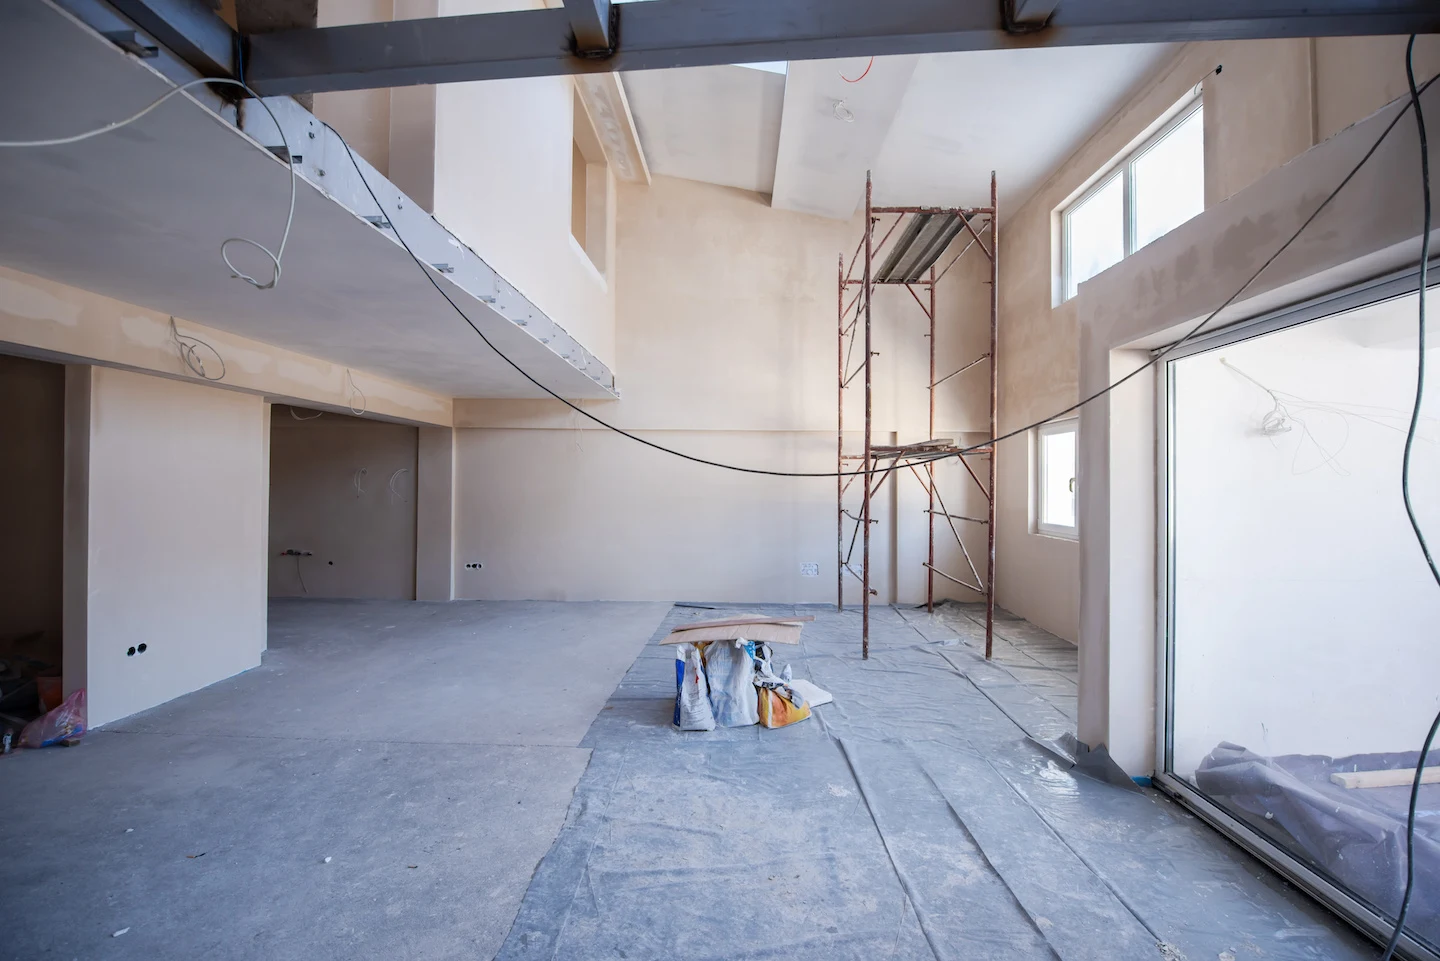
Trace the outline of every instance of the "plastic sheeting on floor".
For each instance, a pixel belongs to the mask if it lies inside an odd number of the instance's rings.
[[[836,697],[806,721],[778,731],[752,727],[681,733],[673,727],[674,653],[653,644],[642,653],[586,735],[592,756],[557,841],[537,871],[499,957],[505,961],[568,959],[935,959],[1094,959],[1370,959],[1375,952],[1334,918],[1161,796],[1076,773],[1064,753],[1073,727],[1042,664],[999,658],[987,664],[975,649],[976,628],[922,612],[879,609],[872,613],[872,658],[859,659],[859,613],[804,609],[817,615],[797,647],[777,654]],[[678,624],[711,612],[676,607],[656,634],[657,641]],[[765,613],[794,614],[802,609],[780,606]]]
[[[1197,787],[1218,804],[1303,861],[1392,918],[1398,911],[1404,893],[1407,819],[1411,786],[1348,789],[1331,782],[1330,775],[1343,772],[1406,769],[1412,774],[1419,761],[1419,752],[1368,754],[1336,758],[1308,755],[1263,757],[1235,744],[1221,743],[1204,760],[1194,775]],[[1418,804],[1415,843],[1416,882],[1406,929],[1440,944],[1440,799],[1440,784],[1422,785]],[[1440,760],[1432,751],[1427,768]]]

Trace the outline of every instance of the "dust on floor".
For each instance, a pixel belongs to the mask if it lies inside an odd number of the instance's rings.
[[[1001,618],[1002,645],[994,662],[985,663],[973,611],[872,610],[871,659],[860,660],[858,613],[771,606],[751,609],[774,615],[814,613],[799,648],[784,648],[796,672],[835,694],[811,719],[778,731],[753,727],[682,734],[670,724],[674,689],[673,651],[654,644],[679,623],[715,612],[678,607],[667,616],[584,739],[593,752],[560,835],[538,870],[499,957],[503,961],[590,959],[953,959],[1370,959],[1374,953],[1355,934],[1250,858],[1154,792],[1076,774],[1063,755],[1073,716],[1073,649],[1009,616]]]

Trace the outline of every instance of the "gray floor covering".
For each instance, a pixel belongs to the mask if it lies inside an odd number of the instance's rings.
[[[799,647],[784,649],[780,658],[836,696],[811,719],[778,731],[750,728],[682,733],[670,726],[674,684],[673,653],[653,644],[645,648],[583,741],[593,752],[560,836],[538,870],[499,957],[505,961],[568,959],[1013,959],[1215,959],[1370,959],[1377,952],[1323,910],[1158,794],[1077,774],[1060,754],[1073,725],[1074,649],[1006,614],[997,622],[1002,639],[993,662],[984,662],[974,610],[953,606],[935,614],[879,608],[873,614],[871,659],[859,659],[857,613],[818,610]],[[676,607],[654,639],[678,623],[714,612]]]
[[[271,961],[342,959],[488,959],[505,938],[536,865],[555,839],[591,752],[578,742],[667,610],[664,604],[277,602],[271,608],[271,646],[261,667],[90,734],[79,748],[23,752],[0,761],[0,959],[265,959]]]
[[[858,613],[822,610],[785,659],[837,698],[793,728],[681,733],[672,728],[673,654],[654,643],[674,625],[715,611],[650,604],[411,604],[293,601],[272,606],[272,642],[262,667],[91,734],[80,748],[38,750],[0,761],[0,958],[33,959],[614,959],[1124,959],[1370,959],[1376,953],[1330,916],[1160,796],[1076,775],[1063,758],[1074,715],[1074,648],[1002,612],[995,660],[983,661],[975,609],[875,610],[871,660],[858,658]]]

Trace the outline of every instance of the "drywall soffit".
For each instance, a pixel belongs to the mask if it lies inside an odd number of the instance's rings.
[[[574,399],[616,397],[612,372],[524,295],[363,160],[359,164],[385,209],[377,209],[337,136],[289,97],[268,100],[296,154],[300,181],[282,281],[272,290],[258,291],[230,276],[219,257],[219,243],[229,236],[250,237],[274,246],[283,224],[289,187],[287,165],[269,150],[282,142],[264,109],[248,101],[239,110],[241,128],[186,94],[177,95],[133,126],[80,143],[51,148],[6,150],[0,169],[0,202],[6,210],[6,229],[0,232],[0,263],[56,281],[450,396],[535,397],[542,393],[497,357],[441,297],[397,240],[397,228],[433,273],[433,278],[496,345],[549,388]],[[14,137],[48,137],[83,131],[126,116],[172,87],[146,60],[131,56],[50,0],[0,2],[0,81],[28,95],[0,99],[0,129]],[[235,248],[237,267],[265,277],[270,267],[257,253]]]
[[[626,94],[618,74],[612,73],[578,75],[575,80],[582,101],[599,138],[607,160],[616,177],[623,181],[649,184],[650,172]]]
[[[874,166],[912,80],[919,57],[910,56],[830,61],[791,62],[785,81],[785,93],[772,201],[774,207],[843,220],[851,219],[863,195],[866,173]],[[864,83],[846,80],[864,75]]]

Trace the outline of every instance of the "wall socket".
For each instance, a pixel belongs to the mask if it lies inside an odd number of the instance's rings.
[[[474,570],[478,570],[482,568],[482,564],[479,562],[468,562],[463,565],[467,569]]]
[[[820,574],[819,563],[810,562],[808,563],[801,563],[799,570],[801,576],[806,577],[818,577]]]

